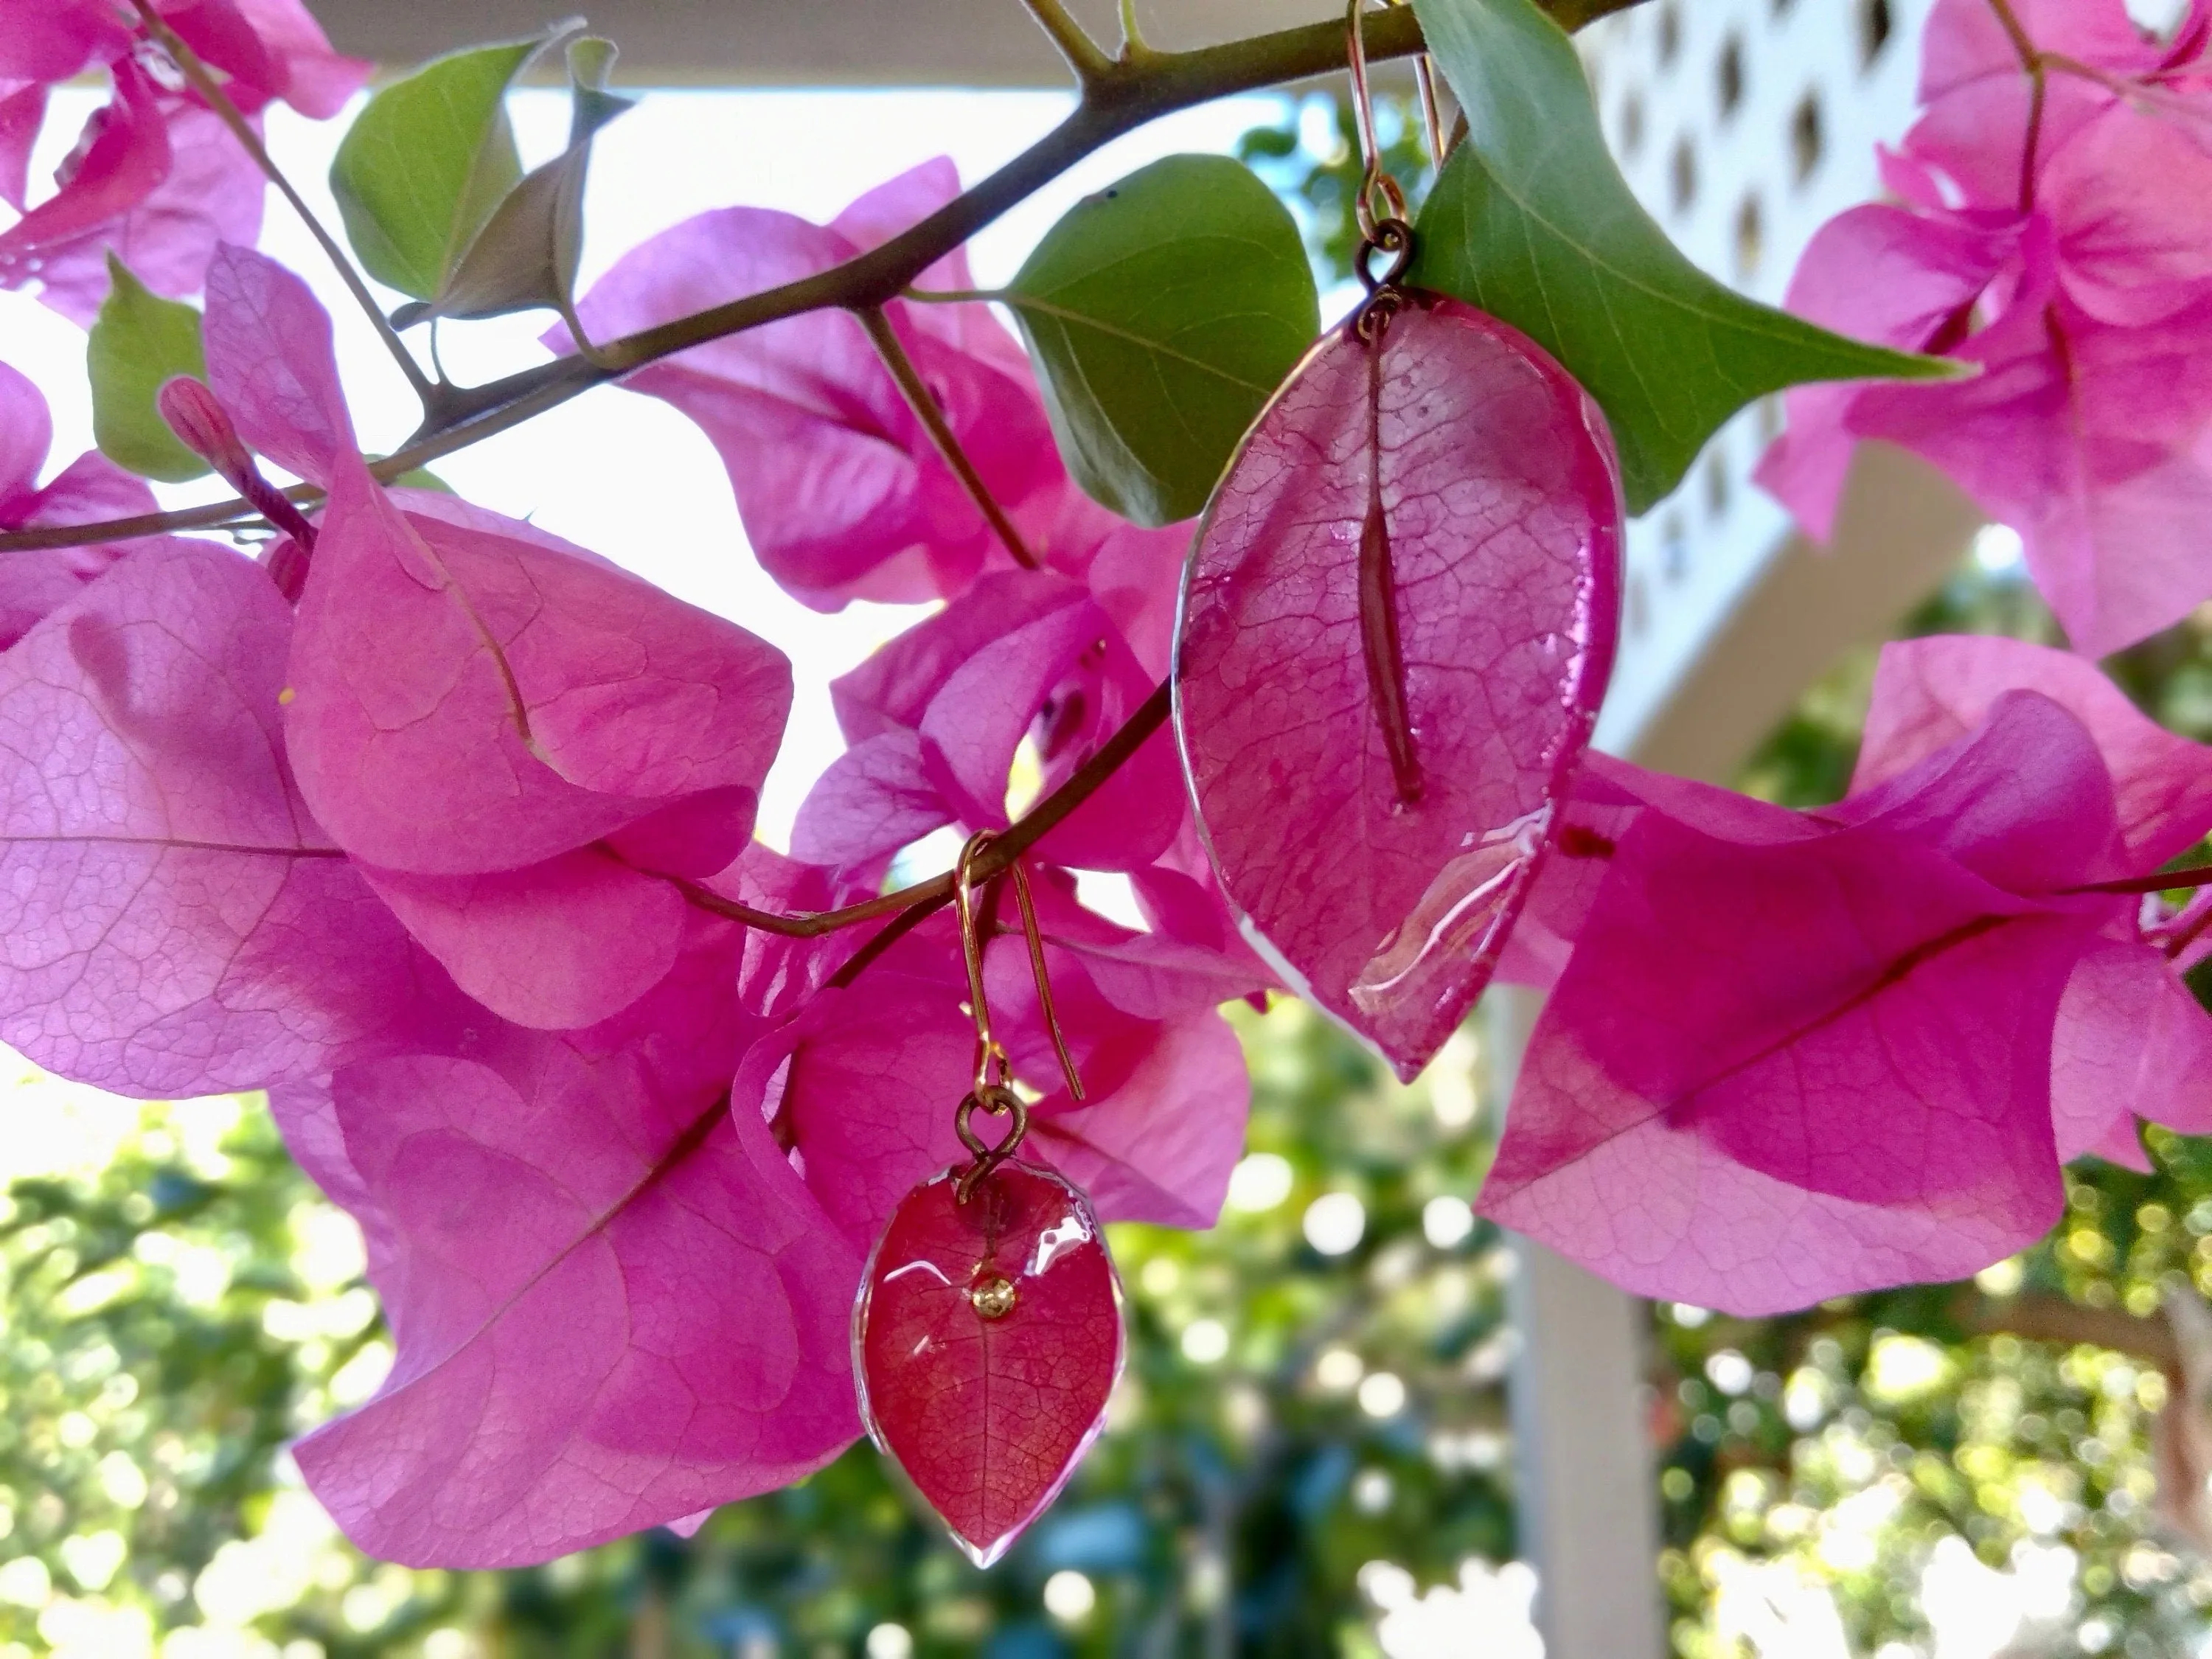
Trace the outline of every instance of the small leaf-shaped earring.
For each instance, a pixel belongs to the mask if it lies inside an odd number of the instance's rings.
[[[956,1130],[972,1158],[913,1188],[895,1209],[865,1268],[854,1316],[854,1359],[863,1419],[879,1449],[892,1458],[978,1566],[992,1565],[1057,1495],[1099,1431],[1124,1356],[1121,1288],[1101,1228],[1084,1194],[1058,1175],[1015,1157],[1027,1130],[1027,1104],[1013,1088],[1006,1054],[992,1030],[971,872],[990,836],[979,833],[965,845],[954,871],[954,896],[978,1039],[973,1089],[956,1107]],[[1018,861],[1010,869],[1042,1012],[1073,1098],[1084,1091],[1054,1011],[1041,936],[1026,875]],[[994,1146],[984,1141],[973,1124],[976,1112],[1006,1118],[1009,1127]]]
[[[1406,285],[1415,248],[1402,193],[1380,165],[1360,28],[1361,0],[1351,0],[1346,40],[1364,169],[1355,202],[1363,239],[1355,265],[1367,295],[1350,318],[1311,349],[1249,431],[1207,508],[1186,565],[1174,676],[1176,725],[1207,854],[1247,935],[1295,987],[1375,1045],[1408,1080],[1434,1055],[1486,981],[1551,841],[1558,811],[1583,756],[1611,668],[1620,592],[1621,497],[1613,447],[1598,408],[1560,366],[1519,331],[1462,301]]]

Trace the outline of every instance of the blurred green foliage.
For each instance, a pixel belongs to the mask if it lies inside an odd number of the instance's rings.
[[[1348,94],[1340,90],[1311,92],[1293,104],[1281,124],[1254,129],[1241,138],[1236,153],[1290,204],[1304,229],[1323,285],[1349,281],[1361,237],[1355,215],[1355,199],[1362,172],[1353,108]],[[1407,198],[1409,215],[1416,215],[1434,174],[1415,99],[1410,91],[1386,84],[1376,88],[1375,112],[1383,170],[1395,179]]]

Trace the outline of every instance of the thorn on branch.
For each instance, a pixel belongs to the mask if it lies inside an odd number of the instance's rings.
[[[1145,41],[1135,10],[1135,0],[1120,0],[1119,16],[1122,36],[1122,43],[1117,66],[1126,70],[1139,70],[1162,56]]]

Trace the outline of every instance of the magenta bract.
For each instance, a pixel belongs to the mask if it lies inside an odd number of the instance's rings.
[[[729,1002],[739,935],[726,923],[702,923],[675,972],[617,1019],[580,1032],[528,1032],[465,1006],[451,1022],[422,1024],[404,1055],[340,1068],[328,1082],[276,1092],[271,1105],[296,1158],[361,1224],[396,1351],[392,1370],[373,1399],[299,1443],[298,1464],[318,1498],[357,1544],[386,1559],[489,1568],[535,1562],[788,1483],[832,1459],[857,1432],[847,1335],[861,1256],[830,1224],[760,1119],[726,1109],[726,1079],[753,1023]]]
[[[205,543],[168,538],[142,545],[40,622],[0,658],[0,730],[11,754],[27,758],[0,781],[0,1037],[69,1077],[120,1092],[156,1097],[265,1086],[325,1070],[405,1013],[416,988],[404,939],[395,921],[304,810],[283,761],[277,701],[291,617],[264,573],[245,557]]]
[[[1119,1284],[1099,1226],[1080,1192],[1049,1172],[1012,1160],[987,1176],[962,1204],[952,1170],[914,1189],[900,1204],[869,1261],[854,1314],[854,1370],[860,1380],[863,1415],[872,1437],[902,1468],[977,1565],[993,1565],[1054,1498],[1098,1431],[1124,1355]]]
[[[2203,344],[2212,309],[2212,164],[2202,7],[2163,40],[2136,28],[2120,0],[2048,0],[2015,9],[2033,46],[2080,73],[2029,76],[2017,41],[1986,0],[1941,0],[1929,15],[1923,59],[1923,114],[1881,167],[1893,204],[1856,208],[1825,226],[1808,245],[1788,292],[1790,308],[1826,325],[1891,345],[1950,356],[1978,372],[1960,381],[1798,387],[1788,395],[1789,427],[1757,474],[1816,537],[1831,531],[1853,446],[1864,438],[1898,443],[1942,469],[1987,513],[2020,531],[2029,572],[2082,653],[2100,656],[2172,624],[2212,591],[2212,570],[2194,530],[2212,499],[2212,355]]]
[[[37,483],[52,439],[52,420],[44,397],[26,376],[0,362],[0,531],[95,521],[153,512],[157,505],[149,488],[94,450],[80,455],[41,488]],[[122,544],[17,551],[0,560],[0,649],[14,644],[40,617],[76,596],[83,585],[103,573],[128,550]]]
[[[2091,663],[2014,641],[1933,637],[1884,649],[1853,793],[1832,807],[1803,814],[1601,759],[1585,769],[1515,946],[1553,994],[1531,1039],[1484,1202],[1485,1212],[1638,1292],[1756,1315],[1899,1281],[1954,1279],[2034,1242],[2063,1211],[2059,1163],[2089,1152],[2141,1165],[2138,1116],[2191,1134],[2212,1129],[2212,1027],[2179,975],[2203,955],[2206,898],[2179,911],[2126,889],[2212,830],[2212,751],[2156,728]]]
[[[1580,387],[1531,341],[1458,301],[1420,295],[1388,325],[1377,365],[1358,337],[1340,331],[1316,348],[1260,419],[1216,495],[1186,572],[1176,677],[1176,720],[1189,779],[1216,871],[1250,935],[1302,989],[1376,1045],[1408,1079],[1436,1052],[1485,983],[1550,836],[1553,817],[1585,745],[1610,669],[1616,630],[1622,509],[1617,470],[1601,416]],[[1395,593],[1395,674],[1377,675],[1370,663],[1378,575]],[[1407,738],[1419,778],[1415,799],[1402,777]]]
[[[176,84],[131,9],[92,0],[0,0],[0,197],[20,209],[27,198],[27,163],[46,109],[46,86],[105,65],[112,74],[114,97],[90,118],[56,177],[57,190],[0,234],[0,287],[39,283],[44,302],[81,323],[90,322],[108,288],[107,253],[116,252],[155,292],[179,295],[197,289],[220,242],[252,243],[259,231],[266,179],[237,138],[193,90]],[[296,0],[172,0],[156,9],[222,84],[225,96],[258,127],[266,105],[281,99],[315,119],[336,115],[373,66],[335,53],[312,15]]]
[[[781,653],[726,621],[684,605],[592,555],[495,517],[410,500],[405,512],[356,468],[337,478],[299,611],[285,736],[303,792],[334,837],[354,856],[391,868],[447,875],[514,869],[570,851],[702,790],[757,789],[777,747],[790,697],[790,670]]]

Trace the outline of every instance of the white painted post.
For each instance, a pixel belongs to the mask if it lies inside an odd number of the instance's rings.
[[[1537,1620],[1549,1659],[1657,1659],[1667,1650],[1656,1575],[1656,1498],[1638,1395],[1644,1338],[1642,1304],[1540,1244],[1516,1236],[1516,1271],[1510,1289],[1509,1310],[1521,1341],[1509,1382],[1521,1554],[1538,1573]],[[1498,988],[1483,1004],[1490,1076],[1500,1103],[1507,1097],[1542,998],[1521,988]]]

